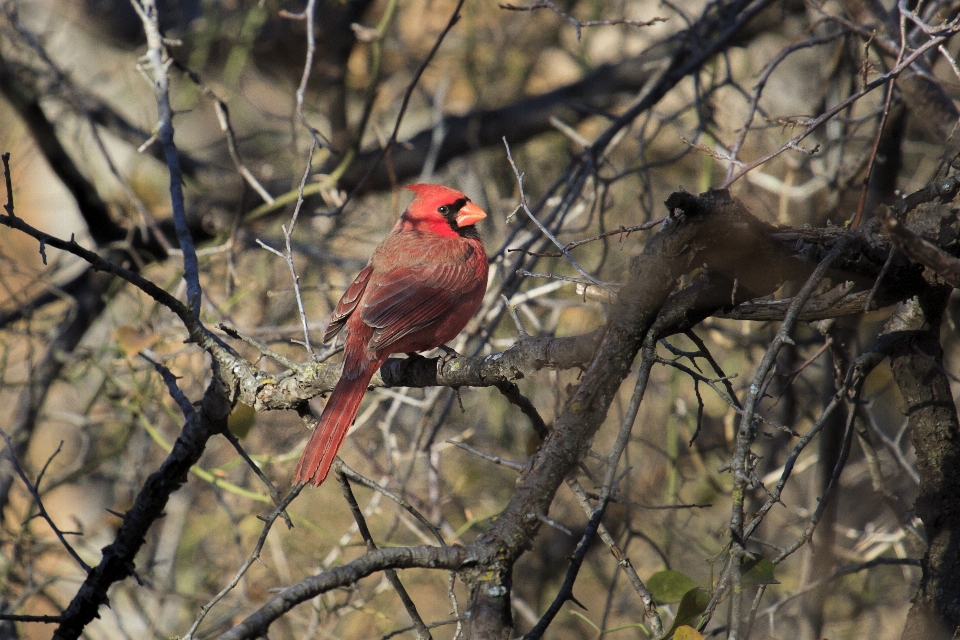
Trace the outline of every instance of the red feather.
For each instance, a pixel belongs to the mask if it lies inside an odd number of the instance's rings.
[[[320,485],[326,477],[346,434],[355,418],[363,396],[372,376],[392,353],[409,353],[433,349],[456,337],[479,308],[485,293],[488,265],[482,243],[473,226],[487,215],[459,191],[438,185],[417,184],[407,187],[417,195],[390,233],[376,249],[369,263],[346,290],[333,312],[324,337],[325,342],[346,328],[343,372],[328,401],[297,465],[294,481]]]

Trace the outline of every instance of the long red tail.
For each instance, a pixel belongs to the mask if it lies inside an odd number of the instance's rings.
[[[371,378],[379,367],[379,362],[369,364],[352,379],[344,374],[335,386],[310,437],[296,468],[294,483],[304,481],[319,486],[327,476],[339,449],[357,413],[363,396]]]

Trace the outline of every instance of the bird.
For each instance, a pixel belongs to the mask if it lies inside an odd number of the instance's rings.
[[[488,260],[476,225],[488,215],[459,190],[435,184],[415,184],[404,187],[414,193],[415,197],[390,232],[374,251],[367,265],[347,288],[331,314],[323,341],[327,342],[346,329],[342,374],[330,395],[296,467],[294,483],[308,483],[318,486],[325,480],[346,435],[356,416],[363,396],[372,377],[392,353],[412,354],[440,347],[457,336],[480,308],[487,286]]]

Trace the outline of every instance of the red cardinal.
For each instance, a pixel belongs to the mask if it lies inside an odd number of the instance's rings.
[[[485,293],[488,269],[487,258],[475,224],[486,217],[486,213],[459,191],[438,185],[417,184],[406,187],[417,195],[390,233],[375,250],[368,264],[346,290],[333,312],[323,340],[327,342],[346,326],[343,371],[328,400],[296,468],[294,482],[306,481],[318,486],[324,481],[349,428],[356,416],[362,398],[373,375],[391,354],[424,351],[438,347],[456,337],[479,308]]]

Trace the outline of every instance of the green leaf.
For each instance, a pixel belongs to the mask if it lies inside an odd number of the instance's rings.
[[[743,582],[755,586],[770,584],[781,584],[774,577],[775,565],[769,560],[761,556],[756,556],[752,557],[746,557],[741,565],[741,573]]]
[[[684,595],[699,585],[685,574],[671,570],[664,570],[654,574],[647,580],[646,585],[654,599],[660,604],[670,604],[680,602]]]
[[[667,635],[668,637],[673,634],[683,626],[688,624],[698,619],[705,610],[711,598],[711,592],[706,589],[695,587],[683,595],[678,608],[676,616],[670,630]]]

